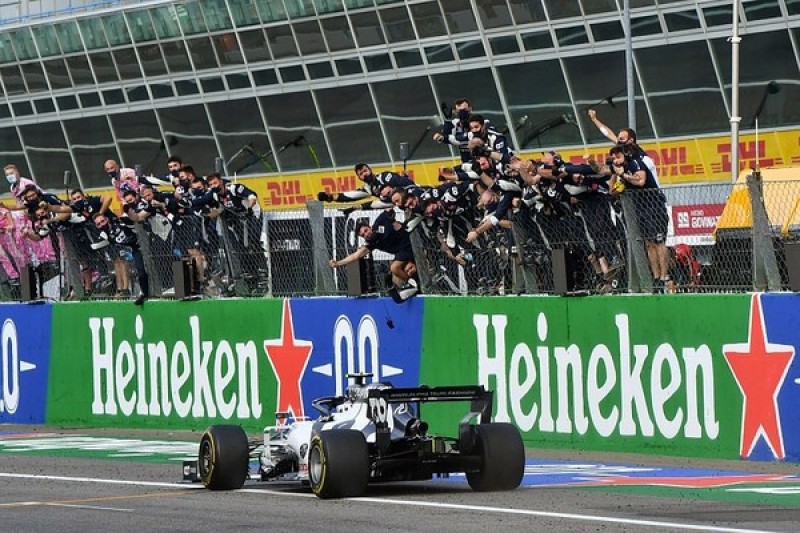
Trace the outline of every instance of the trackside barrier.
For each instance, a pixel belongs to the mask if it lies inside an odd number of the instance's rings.
[[[12,423],[17,424],[40,424],[45,422],[47,404],[49,399],[48,382],[51,345],[51,317],[52,305],[22,305],[6,304],[0,306],[0,424]]]
[[[495,391],[494,420],[517,424],[530,447],[639,452],[682,456],[797,461],[800,456],[800,419],[796,415],[796,385],[800,380],[800,367],[796,355],[800,340],[800,296],[791,294],[728,294],[566,298],[548,297],[419,297],[398,306],[386,298],[240,299],[190,302],[147,302],[143,309],[124,302],[93,302],[50,305],[3,305],[0,379],[0,421],[105,427],[200,429],[211,423],[237,423],[254,432],[274,423],[276,410],[313,415],[310,404],[315,397],[343,393],[348,372],[368,372],[397,386],[481,384]],[[451,432],[459,415],[434,405],[423,414],[433,431]]]

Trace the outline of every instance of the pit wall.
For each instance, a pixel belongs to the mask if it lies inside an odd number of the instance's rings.
[[[789,294],[685,295],[569,298],[552,297],[416,298],[400,306],[385,298],[327,298],[149,302],[141,309],[128,302],[95,302],[34,305],[8,304],[0,306],[2,346],[0,357],[0,423],[200,430],[211,423],[236,423],[255,433],[274,423],[276,410],[314,416],[313,398],[343,393],[347,372],[368,371],[396,386],[482,384],[495,391],[494,420],[514,422],[530,447],[633,452],[702,457],[797,461],[800,456],[800,363],[795,356],[800,343],[800,295]],[[467,405],[425,406],[423,416],[435,429],[451,436]]]

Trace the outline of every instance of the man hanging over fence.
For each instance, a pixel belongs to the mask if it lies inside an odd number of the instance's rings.
[[[394,210],[387,210],[379,215],[372,226],[365,222],[359,222],[356,227],[356,232],[358,236],[365,240],[364,244],[351,254],[339,260],[333,259],[329,262],[331,268],[343,266],[356,262],[374,250],[380,250],[394,255],[390,268],[393,285],[389,292],[392,297],[398,302],[407,300],[418,292],[418,282],[412,277],[417,273],[409,234],[404,225],[394,219]]]

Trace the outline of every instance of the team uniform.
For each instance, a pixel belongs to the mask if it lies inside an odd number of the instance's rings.
[[[145,268],[144,259],[138,244],[138,239],[133,227],[125,223],[120,219],[108,219],[107,223],[103,226],[98,227],[98,235],[99,241],[93,244],[93,248],[104,251],[107,260],[114,261],[120,258],[134,263],[137,271],[137,278],[142,294],[149,297],[149,278]]]
[[[178,180],[175,185],[175,195],[166,195],[165,210],[172,225],[172,242],[173,254],[178,257],[186,256],[189,249],[201,249],[203,227],[201,218],[195,214],[193,209],[191,188],[188,182],[184,180]]]
[[[644,240],[656,243],[662,243],[666,241],[669,219],[666,204],[666,197],[659,188],[656,180],[646,164],[640,158],[626,158],[624,169],[626,173],[633,174],[642,170],[646,176],[645,184],[639,188],[626,182],[626,186],[630,188],[631,192],[630,196],[635,208],[640,231]]]
[[[379,250],[389,253],[394,254],[394,259],[398,261],[413,261],[414,257],[409,235],[405,228],[395,229],[394,226],[395,221],[393,211],[384,211],[377,218],[372,226],[373,233],[371,238],[365,240],[365,245],[370,251]]]
[[[80,271],[85,271],[97,269],[102,271],[102,266],[97,255],[91,247],[92,242],[97,239],[97,231],[92,221],[94,214],[101,211],[103,200],[98,196],[86,196],[82,199],[72,203],[70,207],[80,220],[72,224],[69,231],[64,232],[65,242],[68,252],[72,252],[71,256],[79,258]],[[116,215],[109,210],[104,215],[110,219],[115,219]]]
[[[472,161],[473,156],[468,146],[468,142],[471,137],[468,121],[471,112],[464,110],[460,110],[458,116],[447,120],[443,123],[441,133],[443,137],[441,142],[445,144],[449,144],[458,148],[462,163],[468,163]],[[490,120],[484,120],[484,124],[488,129],[492,129]]]
[[[402,189],[415,186],[415,182],[407,176],[389,171],[385,171],[377,174],[370,174],[365,177],[363,186],[352,191],[340,193],[331,200],[338,202],[355,202],[373,197],[377,199],[370,204],[367,204],[363,207],[371,209],[383,209],[392,207],[390,199],[381,196],[381,192],[384,188],[388,187],[393,190],[398,188]]]

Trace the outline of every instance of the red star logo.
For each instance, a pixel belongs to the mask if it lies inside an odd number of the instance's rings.
[[[777,459],[784,459],[785,453],[777,397],[795,352],[793,346],[768,343],[759,296],[755,294],[752,299],[750,314],[749,338],[747,344],[728,344],[722,347],[725,357],[744,397],[740,453],[743,458],[749,457],[761,434]]]
[[[283,307],[283,316],[280,339],[268,340],[264,341],[264,348],[277,379],[277,412],[290,412],[296,417],[304,416],[301,385],[301,380],[313,349],[313,344],[309,341],[295,339],[293,328],[291,311],[289,300],[285,299]]]

